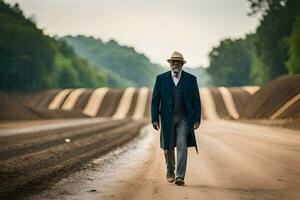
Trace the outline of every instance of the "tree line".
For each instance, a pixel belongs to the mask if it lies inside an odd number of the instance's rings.
[[[300,74],[300,0],[248,0],[250,4],[251,12],[247,14],[250,16],[257,15],[261,16],[260,22],[255,32],[246,34],[243,38],[234,39],[230,38],[221,41],[218,46],[214,47],[209,54],[209,66],[206,70],[211,76],[215,85],[233,86],[246,85],[261,85],[283,74]]]
[[[68,46],[65,42],[45,35],[41,29],[38,29],[32,19],[23,17],[24,16],[17,3],[13,7],[0,0],[0,90],[36,90],[50,88],[81,87],[97,87],[106,85],[106,74],[97,69],[85,60],[77,56],[72,48]]]
[[[38,29],[34,21],[30,18],[26,18],[17,4],[11,6],[0,0],[0,90],[37,90],[51,88],[72,88],[85,87],[92,88],[105,86],[118,88],[122,88],[130,86],[139,87],[145,86],[152,87],[154,79],[156,74],[163,71],[162,67],[153,63],[143,54],[136,52],[133,47],[123,46],[114,40],[111,40],[105,43],[100,39],[96,39],[92,37],[78,36],[74,37],[68,36],[60,38],[58,37],[51,37],[43,33],[43,30]]]

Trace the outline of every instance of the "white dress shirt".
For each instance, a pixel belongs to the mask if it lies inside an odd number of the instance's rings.
[[[180,79],[182,70],[180,70],[179,75],[178,79],[177,77],[176,79],[175,74],[171,69],[172,74],[172,78],[174,83],[175,83],[175,85],[176,87]]]

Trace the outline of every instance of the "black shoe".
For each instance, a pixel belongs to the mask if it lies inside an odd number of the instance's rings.
[[[175,178],[175,173],[172,171],[167,171],[166,178],[168,182],[173,182]]]
[[[181,177],[176,177],[175,182],[175,184],[180,185],[184,185],[185,183],[184,184],[184,179]]]

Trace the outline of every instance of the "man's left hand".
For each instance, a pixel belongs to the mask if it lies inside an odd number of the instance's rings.
[[[198,128],[200,124],[200,122],[194,122],[194,130]]]

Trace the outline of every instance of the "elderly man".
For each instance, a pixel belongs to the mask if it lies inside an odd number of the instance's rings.
[[[156,131],[160,129],[160,147],[164,150],[167,172],[166,177],[169,182],[174,182],[175,178],[175,184],[180,185],[184,185],[184,180],[186,171],[188,147],[194,146],[198,154],[198,150],[194,130],[199,127],[201,118],[201,104],[197,81],[197,78],[193,75],[181,69],[186,62],[181,53],[174,51],[168,61],[172,70],[157,75],[156,78],[153,90],[151,102],[151,118],[153,127]],[[174,147],[176,147],[177,153],[176,178],[175,177],[175,162]]]

